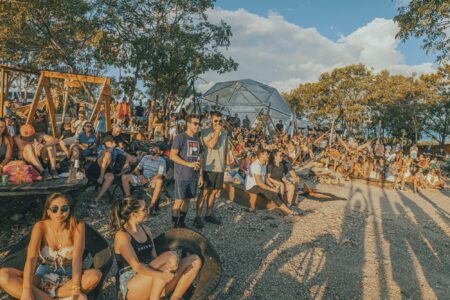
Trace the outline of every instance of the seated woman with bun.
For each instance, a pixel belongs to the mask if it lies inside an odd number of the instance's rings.
[[[46,299],[74,297],[78,295],[78,299],[87,299],[86,295],[95,288],[100,281],[102,276],[101,271],[94,269],[82,270],[82,258],[85,246],[85,224],[75,219],[72,201],[60,192],[49,195],[45,203],[42,219],[34,225],[27,251],[25,266],[23,271],[12,268],[6,268],[0,269],[0,287],[13,297],[23,299]]]
[[[202,260],[196,255],[190,255],[180,260],[176,253],[169,251],[157,255],[149,226],[143,225],[148,209],[146,208],[145,193],[139,191],[116,203],[112,215],[112,226],[117,230],[114,241],[114,250],[117,261],[120,291],[125,299],[159,299],[163,296],[171,295],[169,300],[179,300],[191,285],[202,266]]]

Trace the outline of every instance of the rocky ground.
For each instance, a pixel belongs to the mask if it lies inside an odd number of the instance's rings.
[[[290,222],[272,211],[254,211],[222,200],[217,203],[216,212],[224,222],[222,226],[210,225],[201,231],[211,242],[221,257],[223,272],[221,281],[211,299],[426,299],[450,299],[450,191],[430,190],[415,194],[411,191],[384,190],[368,185],[346,182],[342,186],[321,184],[316,187],[322,192],[332,193],[347,200],[323,201],[304,199],[300,205],[302,216],[297,223]],[[36,215],[29,213],[38,206],[1,199],[3,208],[0,230],[0,259],[5,256],[6,249],[28,231]],[[110,207],[106,201],[100,209],[90,210],[86,204],[94,197],[91,190],[80,195],[79,210],[84,219],[111,241],[113,234],[107,224]],[[164,204],[160,215],[150,218],[147,223],[153,229],[154,237],[170,227],[169,204]],[[115,299],[114,265],[109,275],[101,299]],[[21,221],[12,221],[13,210],[22,211]],[[187,222],[192,225],[192,214]]]

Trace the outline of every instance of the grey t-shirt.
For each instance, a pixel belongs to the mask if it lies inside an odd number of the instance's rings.
[[[219,136],[217,143],[213,149],[207,148],[209,147],[204,146],[204,152],[202,156],[202,163],[204,171],[213,172],[224,172],[226,167],[226,159],[228,147],[227,148],[228,142],[228,137],[227,133],[222,131]],[[201,135],[203,142],[205,138],[211,138],[214,134],[214,130],[211,128],[206,128],[201,131]]]
[[[201,143],[199,138],[195,136],[191,138],[185,131],[175,137],[172,145],[172,149],[178,149],[179,151],[178,155],[184,160],[190,162],[198,161],[197,160],[201,153]],[[199,171],[195,171],[194,169],[180,164],[174,163],[174,179],[178,181],[185,181],[196,180],[198,179]]]

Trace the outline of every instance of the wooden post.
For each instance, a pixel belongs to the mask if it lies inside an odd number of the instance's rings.
[[[99,96],[95,104],[92,112],[90,118],[90,122],[93,126],[98,117],[99,112],[105,91],[107,85],[107,81],[106,79],[102,86],[100,90]]]
[[[32,123],[34,119],[35,112],[38,105],[39,99],[41,95],[43,87],[43,83],[45,76],[44,78],[44,73],[41,73],[35,93],[30,109],[26,123],[27,124],[32,124]]]
[[[55,107],[51,93],[50,84],[50,80],[49,78],[45,78],[43,84],[43,88],[44,86],[46,100],[47,108],[48,113],[49,113],[51,124],[53,136],[56,137],[58,136],[56,120],[55,115]]]
[[[111,94],[110,83],[110,79],[107,79],[106,83],[107,87],[108,88],[104,91],[107,92],[104,94],[105,108],[106,127],[106,131],[110,131],[111,129],[111,121],[110,106]]]
[[[69,94],[68,96],[69,90],[68,92],[69,87],[64,87],[63,104],[62,121],[63,125],[65,121],[66,111],[67,113],[68,99]]]
[[[4,76],[5,70],[6,69],[2,68],[0,70],[0,117],[3,117],[4,99],[3,88],[4,90]]]

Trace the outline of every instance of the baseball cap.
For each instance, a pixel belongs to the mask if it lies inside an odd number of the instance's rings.
[[[35,132],[35,130],[33,126],[29,124],[23,124],[20,129],[20,133],[21,137],[27,139],[32,138],[30,139],[34,138]]]

